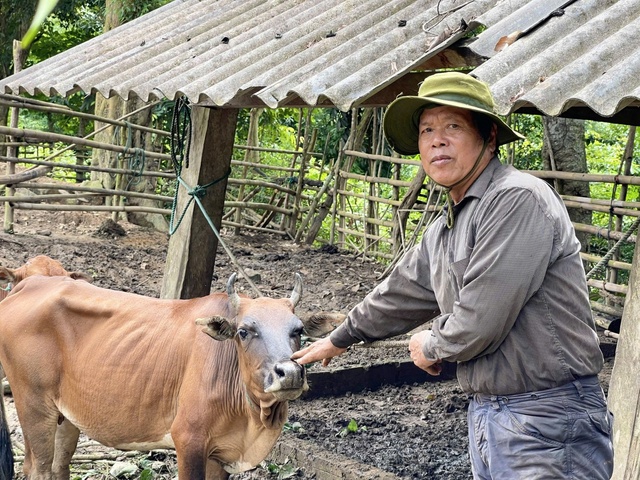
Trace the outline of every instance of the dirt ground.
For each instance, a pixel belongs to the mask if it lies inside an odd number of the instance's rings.
[[[289,421],[281,438],[284,443],[310,442],[341,458],[352,459],[402,478],[456,480],[471,479],[467,450],[466,409],[469,401],[453,379],[436,382],[417,382],[400,386],[384,386],[375,390],[351,392],[344,395],[291,401]],[[0,233],[0,264],[15,268],[39,253],[58,259],[69,270],[80,270],[91,274],[98,286],[152,296],[159,296],[168,239],[166,234],[121,222],[124,235],[101,227],[110,216],[96,213],[18,211],[13,235]],[[304,294],[296,312],[302,317],[319,310],[346,312],[366,295],[377,283],[384,266],[336,249],[299,246],[284,236],[246,233],[237,237],[223,233],[223,238],[243,268],[257,276],[254,281],[265,296],[287,296],[292,288],[294,272],[302,273],[304,281]],[[174,453],[161,451],[129,457],[122,452],[104,448],[83,438],[79,454],[103,456],[74,464],[74,478],[104,478],[117,461],[121,465],[136,465],[138,469],[131,478],[138,478],[146,467],[155,478],[173,478],[176,474]],[[408,360],[406,348],[354,348],[331,365],[335,368]],[[267,461],[260,468],[242,475],[232,475],[233,479],[297,478],[308,479],[317,477],[309,465]],[[217,256],[212,290],[222,291],[229,276],[236,269],[221,247]],[[4,399],[10,410],[13,439],[21,442],[21,432],[12,408],[11,397]],[[613,361],[610,357],[601,377],[606,392]],[[238,280],[238,289],[255,297],[247,281]],[[18,478],[24,478],[18,463]]]

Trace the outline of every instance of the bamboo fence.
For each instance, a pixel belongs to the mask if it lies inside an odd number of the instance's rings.
[[[441,189],[418,176],[420,161],[383,155],[380,118],[376,112],[368,119],[378,139],[371,154],[359,151],[359,126],[354,123],[348,140],[340,148],[338,158],[330,159],[315,151],[317,132],[301,127],[310,124],[308,111],[305,123],[301,109],[297,137],[305,140],[294,151],[257,146],[257,130],[248,136],[248,145],[237,145],[228,184],[222,226],[237,232],[244,230],[274,233],[308,244],[327,243],[352,251],[357,255],[394,265],[403,253],[418,241],[425,227],[438,216],[442,204]],[[175,185],[175,174],[171,168],[142,170],[92,166],[89,162],[93,150],[102,149],[123,157],[132,153],[128,146],[90,140],[92,134],[82,137],[19,128],[13,123],[8,127],[0,127],[0,155],[0,160],[7,165],[7,174],[0,177],[0,184],[5,184],[5,232],[14,210],[97,211],[170,215],[173,197],[171,185]],[[527,172],[549,181],[574,180],[605,183],[623,187],[618,198],[608,200],[562,195],[567,208],[596,212],[616,219],[608,228],[574,222],[575,230],[613,242],[625,238],[626,244],[635,244],[637,235],[624,235],[624,219],[640,218],[640,202],[626,200],[627,186],[640,184],[640,178],[629,174],[628,168],[619,175],[605,175],[550,171],[531,171]],[[614,256],[605,262],[606,276],[588,279],[589,287],[608,299],[605,303],[593,301],[593,310],[606,315],[621,316],[627,285],[619,278],[627,278],[632,266]],[[61,106],[0,93],[0,104],[10,106],[17,115],[21,108],[98,120],[108,127],[130,128],[168,141],[169,132],[129,123],[125,117],[114,120],[76,112]],[[100,172],[124,176],[161,179],[165,186],[163,191],[141,192],[120,188],[103,188],[76,182],[47,180],[45,176],[75,179],[79,173]],[[145,149],[144,156],[166,166],[172,156],[167,153]],[[581,253],[587,271],[602,262],[605,254]],[[276,154],[283,158],[290,157],[289,165],[270,165],[261,160],[265,154]],[[143,199],[153,202],[151,206],[127,205],[116,198]],[[78,145],[88,149],[80,159],[69,151]],[[356,161],[365,166],[363,173],[354,173],[353,165]],[[16,164],[29,168],[16,172]],[[52,145],[65,145],[54,152]]]

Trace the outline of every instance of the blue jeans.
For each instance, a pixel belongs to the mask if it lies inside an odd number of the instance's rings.
[[[479,480],[557,479],[604,480],[610,478],[613,470],[613,449],[611,439],[612,417],[607,408],[605,397],[597,378],[593,376],[583,378],[562,386],[546,390],[503,396],[493,396],[476,394],[470,402],[468,414],[469,434],[469,448],[474,479]]]

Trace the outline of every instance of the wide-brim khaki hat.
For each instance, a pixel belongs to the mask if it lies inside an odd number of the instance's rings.
[[[414,155],[419,153],[418,142],[418,126],[420,115],[425,108],[436,106],[451,106],[478,112],[491,118],[497,126],[497,144],[501,145],[525,138],[512,129],[495,113],[493,98],[487,84],[469,75],[458,72],[447,72],[432,75],[424,80],[419,89],[418,96],[406,96],[397,98],[387,108],[383,122],[384,133],[392,148],[399,153],[405,155]]]

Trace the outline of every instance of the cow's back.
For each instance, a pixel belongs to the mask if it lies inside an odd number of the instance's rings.
[[[196,327],[195,318],[223,313],[226,296],[212,296],[191,300],[165,300],[108,290],[64,277],[35,277],[26,278],[0,305],[0,360],[5,367],[15,395],[41,395],[45,398],[53,397],[60,412],[81,430],[104,444],[124,448],[136,448],[140,445],[172,446],[166,437],[176,412],[185,380],[199,383],[204,396],[215,390],[216,371],[203,371],[202,365],[233,363],[235,351],[232,342],[214,342]]]

